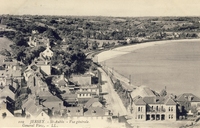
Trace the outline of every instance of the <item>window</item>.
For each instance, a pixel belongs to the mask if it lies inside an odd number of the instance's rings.
[[[82,95],[85,96],[85,94]]]
[[[141,120],[143,117],[143,115],[141,115]]]
[[[68,110],[68,113],[70,113],[70,110]]]
[[[170,112],[170,108],[169,106],[169,110]]]
[[[140,119],[140,115],[138,115],[138,119]]]
[[[140,111],[140,107],[138,107],[138,111]]]
[[[43,113],[41,113],[41,116],[43,116]]]
[[[171,116],[172,115],[169,115],[169,120]]]
[[[142,111],[142,106],[141,108],[141,113]]]
[[[173,111],[173,107],[171,107],[171,111]]]
[[[171,115],[171,119],[173,119],[173,115]]]
[[[79,94],[80,96],[82,95],[80,94]]]

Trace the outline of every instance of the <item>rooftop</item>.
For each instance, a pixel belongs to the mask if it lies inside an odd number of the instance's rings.
[[[185,101],[198,102],[200,102],[200,98],[191,93],[184,93],[180,95],[175,99],[179,102],[182,101],[182,102]]]
[[[92,98],[87,101],[89,102],[86,102],[85,106],[86,108],[91,107],[93,103],[98,102],[99,102],[99,99],[97,98]]]
[[[141,86],[139,87],[138,87],[134,90],[132,91],[131,96],[133,98],[137,96],[146,97],[155,97],[155,94],[154,93],[149,87],[145,86]]]

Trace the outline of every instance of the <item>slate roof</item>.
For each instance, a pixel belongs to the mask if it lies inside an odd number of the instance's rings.
[[[167,105],[176,105],[177,104],[173,99],[169,98],[168,98],[165,103]]]
[[[83,107],[68,107],[64,110],[67,110],[67,115],[70,116],[83,116]]]
[[[184,93],[180,95],[175,99],[179,102],[184,101],[188,101],[188,97],[191,96],[192,98],[191,97],[191,102],[200,102],[200,98],[191,93]]]
[[[155,97],[155,95],[151,89],[149,87],[145,86],[141,86],[139,87],[138,87],[134,90],[131,92],[131,97],[133,98],[137,96],[146,97]]]
[[[68,85],[68,81],[64,76],[64,74],[59,75],[61,76],[54,77],[54,81],[53,79],[54,84],[58,85],[59,86],[64,86]]]
[[[85,105],[86,108],[91,107],[93,103],[98,102],[99,102],[99,99],[97,98],[92,98],[88,100]]]
[[[176,105],[176,102],[170,97],[146,97],[140,98],[142,97],[136,97],[133,102],[134,102],[135,105],[139,105],[154,104],[159,104],[172,105]]]
[[[41,104],[45,107],[49,108],[50,109],[54,108],[55,109],[59,109],[63,108],[63,101],[56,96],[42,96],[44,97],[40,97],[41,101]]]
[[[144,97],[143,99],[145,103],[150,104],[155,104],[156,102],[155,101],[155,97]]]
[[[84,116],[94,116],[95,117],[100,116],[104,116],[107,114],[105,113],[109,111],[109,110],[102,107],[89,107],[87,111],[84,112]]]
[[[32,116],[36,117],[42,112],[42,108],[38,106],[35,105],[35,101],[34,100],[29,98],[30,99],[28,99],[22,104],[22,108],[25,109],[26,109],[26,111],[30,113]]]

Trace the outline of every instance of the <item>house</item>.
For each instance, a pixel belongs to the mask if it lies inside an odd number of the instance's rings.
[[[32,30],[32,34],[35,34],[39,33],[38,30]]]
[[[52,81],[54,85],[62,91],[65,91],[65,93],[69,93],[74,91],[75,84],[74,86],[69,80],[65,78],[64,73],[59,76],[54,77]]]
[[[78,117],[83,116],[84,110],[83,112],[83,107],[79,106],[75,107],[66,107],[66,109],[63,109],[66,111],[66,115],[65,116],[67,115],[69,117]]]
[[[46,49],[42,52],[40,53],[40,57],[42,57],[46,60],[51,60],[51,59],[53,56],[53,51],[49,48],[51,48],[50,43],[47,43],[47,45]]]
[[[107,109],[103,107],[101,103],[99,102],[97,98],[93,98],[91,99],[85,104],[84,109],[84,117],[89,118],[92,120],[100,120],[109,121],[107,120],[111,119],[111,115],[110,110]]]
[[[77,94],[77,98],[80,100],[85,100],[83,99],[87,100],[91,98],[99,95],[99,89],[98,85],[88,85],[84,86],[80,86],[80,89],[76,92]]]
[[[21,84],[21,81],[23,77],[22,76],[21,68],[19,64],[16,60],[6,58],[6,59],[3,60],[3,66],[0,67],[0,86],[11,85],[12,85],[13,80],[14,81],[18,81],[19,84]]]
[[[129,100],[130,106],[129,104],[128,108],[134,117],[134,120],[140,121],[153,120],[169,120],[173,121],[176,120],[176,108],[177,104],[174,99],[171,95],[168,95],[164,97],[160,97],[159,94],[149,88],[150,87],[145,86],[141,86],[136,88],[131,92],[129,99],[130,101]]]
[[[44,107],[53,111],[53,110],[62,109],[64,108],[63,101],[59,98],[57,96],[49,95],[47,96],[41,96],[39,97],[40,101],[40,104]]]
[[[149,88],[149,87],[143,85],[141,86],[140,86],[136,88],[131,92],[131,96],[129,97],[133,98],[137,96],[144,97],[155,97],[156,96],[154,91]]]
[[[40,56],[40,57],[34,60],[34,66],[35,64],[38,68],[42,69],[40,70],[42,71],[47,75],[51,75],[51,71],[52,67],[51,65],[51,61]]]
[[[103,120],[107,121],[112,119],[111,118],[110,110],[107,109],[103,107],[101,103],[96,100],[98,99],[94,98],[90,100],[85,104],[84,109],[84,117],[90,118],[92,120]]]
[[[29,41],[27,42],[30,47],[34,47],[43,46],[47,45],[49,43],[49,39],[45,37],[42,37],[38,35],[34,35],[29,37]],[[32,34],[37,34],[37,31],[32,31]]]
[[[33,77],[34,75],[34,71],[31,67],[31,66],[30,64],[26,70],[25,70],[23,74],[26,81],[28,81],[30,77]]]
[[[191,111],[192,107],[196,107],[200,106],[200,98],[195,95],[191,93],[184,93],[180,95],[176,98],[176,100],[179,106],[178,109],[179,107],[179,115],[182,116],[187,116],[188,114],[188,113],[193,115]]]
[[[64,105],[68,107],[69,106],[77,106],[78,102],[77,94],[67,93],[63,93],[65,94],[61,94],[62,98],[64,101]]]
[[[94,107],[103,107],[103,105],[99,102],[99,98],[92,98],[88,100],[85,104],[85,108]]]
[[[132,99],[131,104],[132,108],[131,111],[134,117],[134,120],[140,121],[153,120],[160,120],[175,121],[176,119],[176,110],[177,104],[174,100],[174,99],[169,96],[163,97],[143,97],[137,96]]]
[[[32,86],[29,88],[33,91],[31,92],[35,94],[36,95],[40,95],[38,94],[44,92],[42,93],[47,92],[49,91],[49,90],[48,86],[44,79],[40,77],[35,76],[34,78],[33,76],[33,80],[34,86]]]
[[[25,114],[26,119],[27,118],[31,118],[44,119],[49,119],[48,112],[47,114],[44,110],[43,112],[43,107],[40,105],[38,97],[36,98],[33,96],[29,95],[27,99],[24,101],[23,100],[22,106],[22,110]]]
[[[31,65],[29,65],[27,69],[24,71],[24,75],[25,79],[27,82],[28,87],[30,88],[32,93],[36,95],[39,95],[40,92],[48,92],[49,90],[47,83],[45,82],[45,78],[44,78],[42,73],[41,72],[40,68],[38,68],[34,71],[35,70],[31,69]]]

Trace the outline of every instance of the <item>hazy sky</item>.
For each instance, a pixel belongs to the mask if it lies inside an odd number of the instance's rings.
[[[98,16],[200,16],[200,0],[0,0],[0,14],[18,14],[47,15],[82,15],[91,16],[89,15]]]

